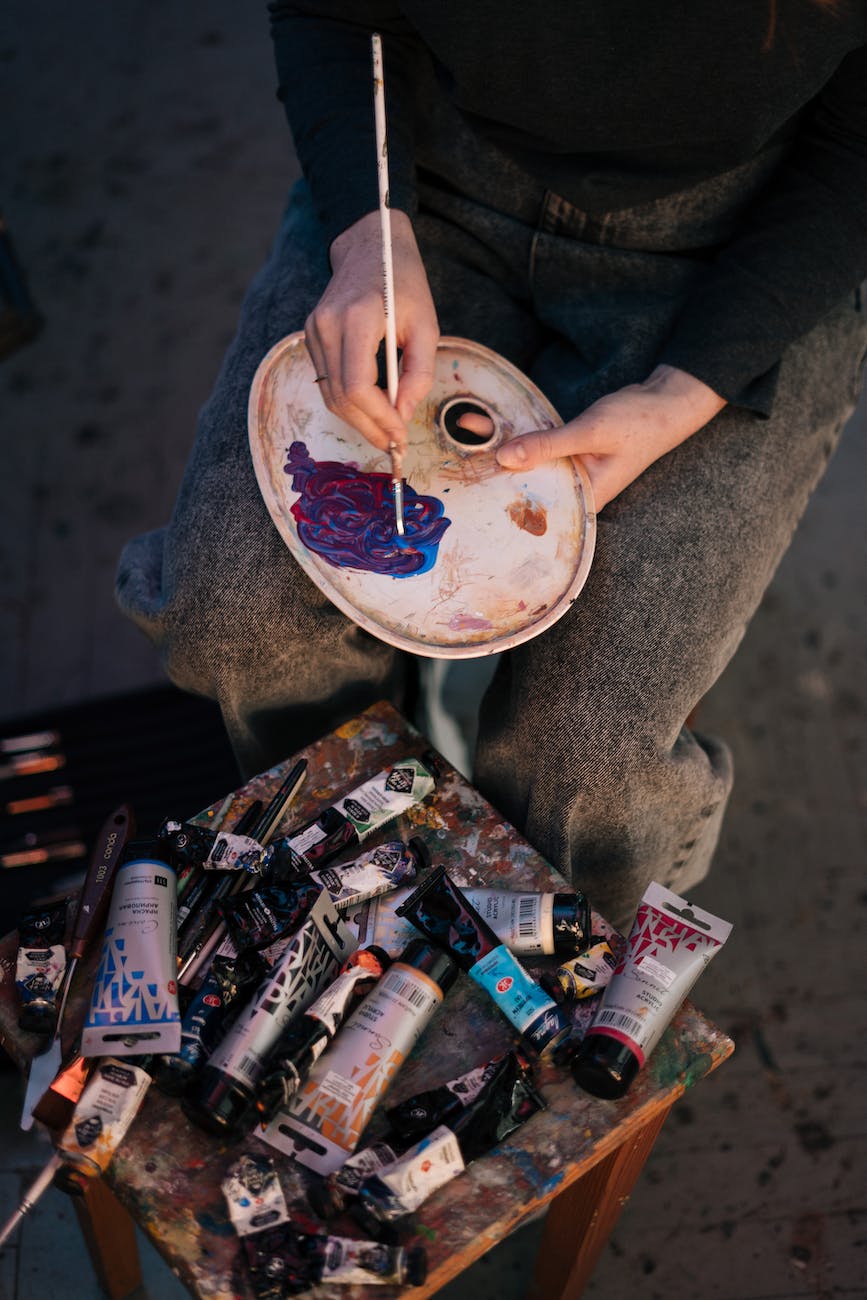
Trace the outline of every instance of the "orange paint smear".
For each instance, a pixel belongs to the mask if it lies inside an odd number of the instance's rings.
[[[522,498],[510,504],[508,511],[510,518],[519,528],[536,536],[543,536],[547,530],[547,514],[543,506],[526,498]]]

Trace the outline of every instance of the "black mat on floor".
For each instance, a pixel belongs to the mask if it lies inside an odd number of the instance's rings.
[[[0,934],[15,928],[19,912],[30,900],[64,885],[82,872],[96,835],[108,815],[123,802],[132,806],[140,835],[152,834],[166,816],[188,818],[239,785],[239,774],[215,704],[166,686],[0,722],[0,860]],[[38,859],[25,866],[27,854]],[[55,739],[41,733],[56,733]]]

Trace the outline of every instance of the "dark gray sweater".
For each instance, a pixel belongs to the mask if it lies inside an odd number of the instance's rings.
[[[550,189],[593,214],[625,208],[687,187],[775,149],[782,157],[770,184],[741,216],[736,234],[707,266],[660,358],[701,378],[725,398],[767,412],[773,385],[765,383],[787,345],[807,331],[867,275],[867,1],[851,0],[554,0],[543,6],[524,0],[381,0],[274,2],[269,4],[280,86],[297,150],[329,239],[377,206],[369,38],[374,29],[383,33],[385,51],[392,206],[414,212],[413,71],[418,59],[432,54],[442,87],[468,121]]]

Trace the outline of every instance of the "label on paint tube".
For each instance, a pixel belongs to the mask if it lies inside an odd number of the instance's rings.
[[[207,1063],[249,1088],[256,1084],[281,1033],[292,1020],[303,1012],[334,977],[356,946],[354,937],[344,925],[329,896],[323,891],[300,930],[289,940],[278,961]]]
[[[392,841],[365,852],[352,863],[310,872],[310,878],[328,892],[341,912],[361,901],[393,890],[415,878],[417,869],[415,857],[411,849],[400,841]]]
[[[18,948],[16,962],[16,984],[22,1004],[38,1001],[54,1003],[55,995],[61,984],[66,965],[66,953],[63,945],[59,944],[44,948]]]
[[[158,859],[140,859],[121,866],[117,871],[99,966],[82,1038],[82,1054],[88,1056],[175,1053],[181,1049],[181,1025],[176,978],[177,970],[176,875],[172,868]]]
[[[449,1128],[443,1125],[424,1138],[397,1160],[379,1171],[375,1177],[398,1205],[400,1214],[409,1213],[416,1209],[434,1192],[460,1174],[466,1167],[456,1137]]]
[[[435,779],[420,760],[409,758],[380,773],[343,799],[336,802],[335,806],[352,824],[360,840],[364,839],[379,826],[404,812],[411,806],[427,797],[435,788]]]
[[[108,1057],[98,1062],[90,1076],[75,1110],[72,1120],[57,1148],[66,1163],[73,1165],[88,1175],[95,1176],[106,1169],[136,1115],[151,1082],[150,1074],[129,1062]]]
[[[275,1167],[269,1157],[246,1154],[231,1166],[221,1185],[231,1221],[239,1238],[290,1221],[289,1211]]]
[[[462,892],[471,905],[511,951],[529,956],[548,955],[554,953],[553,916],[554,893],[514,893],[506,891],[464,888]]]
[[[347,908],[345,918],[348,926],[357,937],[359,946],[376,945],[383,948],[390,956],[397,957],[418,932],[411,922],[397,915],[395,910],[410,896],[411,888],[405,887],[386,894],[373,897]]]
[[[259,873],[268,856],[267,850],[256,840],[246,836],[220,832],[217,836],[203,865],[205,869],[212,870],[246,871],[250,873]]]

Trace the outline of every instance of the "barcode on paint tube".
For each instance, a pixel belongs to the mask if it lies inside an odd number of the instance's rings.
[[[606,1025],[622,1030],[636,1039],[640,1037],[643,1029],[642,1021],[638,1018],[627,1013],[623,1013],[608,1009],[602,1009],[597,1017],[597,1024]]]
[[[252,1083],[257,1077],[260,1063],[259,1058],[246,1052],[239,1060],[236,1065],[237,1072],[246,1076]]]
[[[536,899],[531,896],[524,896],[519,900],[518,913],[518,932],[520,938],[531,938],[535,935],[536,927]]]
[[[413,984],[410,980],[402,978],[398,975],[390,975],[387,986],[389,990],[415,1007],[420,1008],[428,1007],[431,1001],[431,995],[425,990]]]

